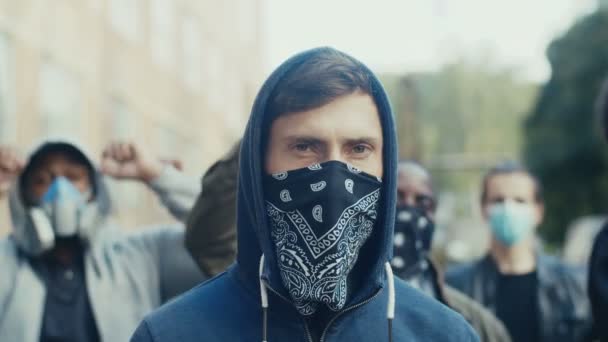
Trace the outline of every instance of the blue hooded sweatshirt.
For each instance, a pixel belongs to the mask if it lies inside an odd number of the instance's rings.
[[[314,331],[305,318],[299,314],[282,284],[267,220],[262,182],[264,161],[263,145],[266,138],[263,134],[271,123],[265,111],[269,97],[277,84],[287,72],[307,59],[321,52],[337,53],[332,48],[318,48],[301,53],[289,59],[273,72],[264,84],[255,101],[242,144],[239,174],[237,208],[238,250],[237,261],[225,272],[188,292],[147,316],[132,337],[133,342],[156,341],[201,341],[210,342],[243,341],[299,341],[304,342],[323,341],[389,341],[389,331],[393,341],[478,341],[478,337],[463,318],[440,303],[407,285],[397,278],[392,279],[385,268],[392,255],[392,241],[396,202],[397,143],[394,121],[387,96],[380,83],[367,68],[371,77],[373,95],[380,114],[384,141],[383,161],[384,170],[379,216],[373,232],[360,251],[359,258],[349,277],[357,280],[358,286],[353,288],[343,310],[334,314],[325,327]],[[261,280],[267,290],[268,309],[262,310]],[[387,319],[390,298],[396,298],[393,322]],[[264,253],[263,267],[259,266]],[[267,340],[263,339],[263,332],[267,333]],[[394,292],[389,290],[394,283]]]

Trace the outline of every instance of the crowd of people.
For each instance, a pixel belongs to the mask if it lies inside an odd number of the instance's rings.
[[[588,271],[567,266],[538,248],[535,232],[544,216],[542,185],[523,165],[512,162],[498,164],[481,179],[480,208],[491,235],[490,250],[482,259],[444,271],[429,257],[435,229],[436,191],[430,172],[416,160],[398,160],[396,127],[386,93],[374,73],[358,60],[333,48],[318,48],[290,57],[269,76],[257,95],[244,136],[197,181],[181,173],[178,161],[161,160],[135,142],[110,142],[99,157],[87,155],[82,148],[68,141],[45,141],[24,160],[9,146],[0,146],[0,195],[9,198],[12,232],[0,244],[0,341],[137,341],[514,341],[608,341],[608,227],[598,235]],[[107,177],[140,181],[153,191],[179,223],[129,232],[110,223],[111,203],[105,183]],[[608,119],[608,105],[600,106],[600,114]]]

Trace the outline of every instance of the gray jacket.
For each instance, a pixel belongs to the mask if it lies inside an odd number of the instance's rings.
[[[101,340],[113,342],[127,341],[144,316],[170,298],[190,288],[205,279],[184,247],[184,228],[180,225],[169,225],[130,234],[119,229],[104,214],[88,239],[88,247],[85,253],[85,273],[87,290]],[[44,282],[29,264],[30,257],[16,237],[17,228],[13,226],[13,233],[0,242],[0,341],[34,342],[39,340],[46,293]],[[197,180],[190,181],[174,169],[166,168],[161,176],[151,187],[174,216],[183,222],[201,189]],[[24,207],[14,189],[10,199],[13,222],[24,222],[17,215],[23,215]],[[97,192],[96,201],[110,201],[106,194]]]

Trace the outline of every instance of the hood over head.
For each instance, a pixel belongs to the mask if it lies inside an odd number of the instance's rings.
[[[264,254],[264,265],[262,277],[273,289],[278,291],[287,298],[286,292],[282,284],[266,212],[263,183],[265,156],[269,129],[276,115],[268,110],[269,101],[275,88],[286,74],[307,60],[321,54],[345,54],[332,48],[322,47],[303,52],[290,58],[275,70],[264,83],[255,100],[241,147],[240,164],[237,201],[237,214],[238,244],[237,261],[240,270],[247,279],[257,284],[260,256]],[[379,113],[383,132],[383,165],[384,173],[382,179],[381,197],[376,224],[371,235],[361,249],[358,260],[350,275],[353,282],[353,286],[346,303],[346,307],[365,300],[385,284],[385,264],[392,259],[392,243],[396,200],[397,142],[394,120],[387,95],[380,82],[369,69],[355,60],[369,77],[373,97]]]
[[[78,232],[79,237],[86,243],[90,242],[96,234],[102,222],[110,215],[111,205],[109,194],[102,175],[96,168],[92,160],[76,144],[61,140],[53,140],[41,143],[29,156],[24,169],[10,193],[9,198],[10,211],[13,227],[12,235],[20,249],[31,255],[38,255],[48,250],[54,246],[55,237],[50,228],[48,219],[38,203],[28,197],[25,191],[25,180],[30,175],[34,168],[47,155],[58,152],[67,154],[86,165],[91,182],[92,199],[88,204],[82,221],[87,223]]]

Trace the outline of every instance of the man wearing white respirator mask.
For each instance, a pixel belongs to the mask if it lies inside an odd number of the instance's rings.
[[[576,275],[575,270],[563,264],[556,259],[545,255],[537,247],[535,230],[542,221],[544,210],[541,187],[538,181],[523,167],[514,163],[505,163],[491,169],[483,178],[481,199],[482,213],[491,231],[490,249],[488,255],[478,261],[449,270],[445,276],[448,283],[481,303],[493,312],[505,325],[513,341],[521,342],[530,341],[580,341],[586,339],[590,326],[589,303],[585,295],[584,285]]]
[[[107,177],[141,182],[154,192],[176,219],[184,221],[200,189],[199,181],[180,173],[178,162],[159,159],[135,143],[115,142],[108,145],[102,155],[99,168],[78,146],[64,141],[46,141],[24,161],[6,147],[0,145],[0,196],[8,194],[11,212],[12,230],[8,236],[0,240],[0,341],[46,342],[57,341],[95,342],[100,341],[126,341],[144,315],[173,297],[211,276],[200,272],[184,247],[184,229],[179,223],[159,224],[154,228],[128,233],[116,225],[111,216],[111,201],[105,183]],[[119,198],[115,205],[121,205]]]

